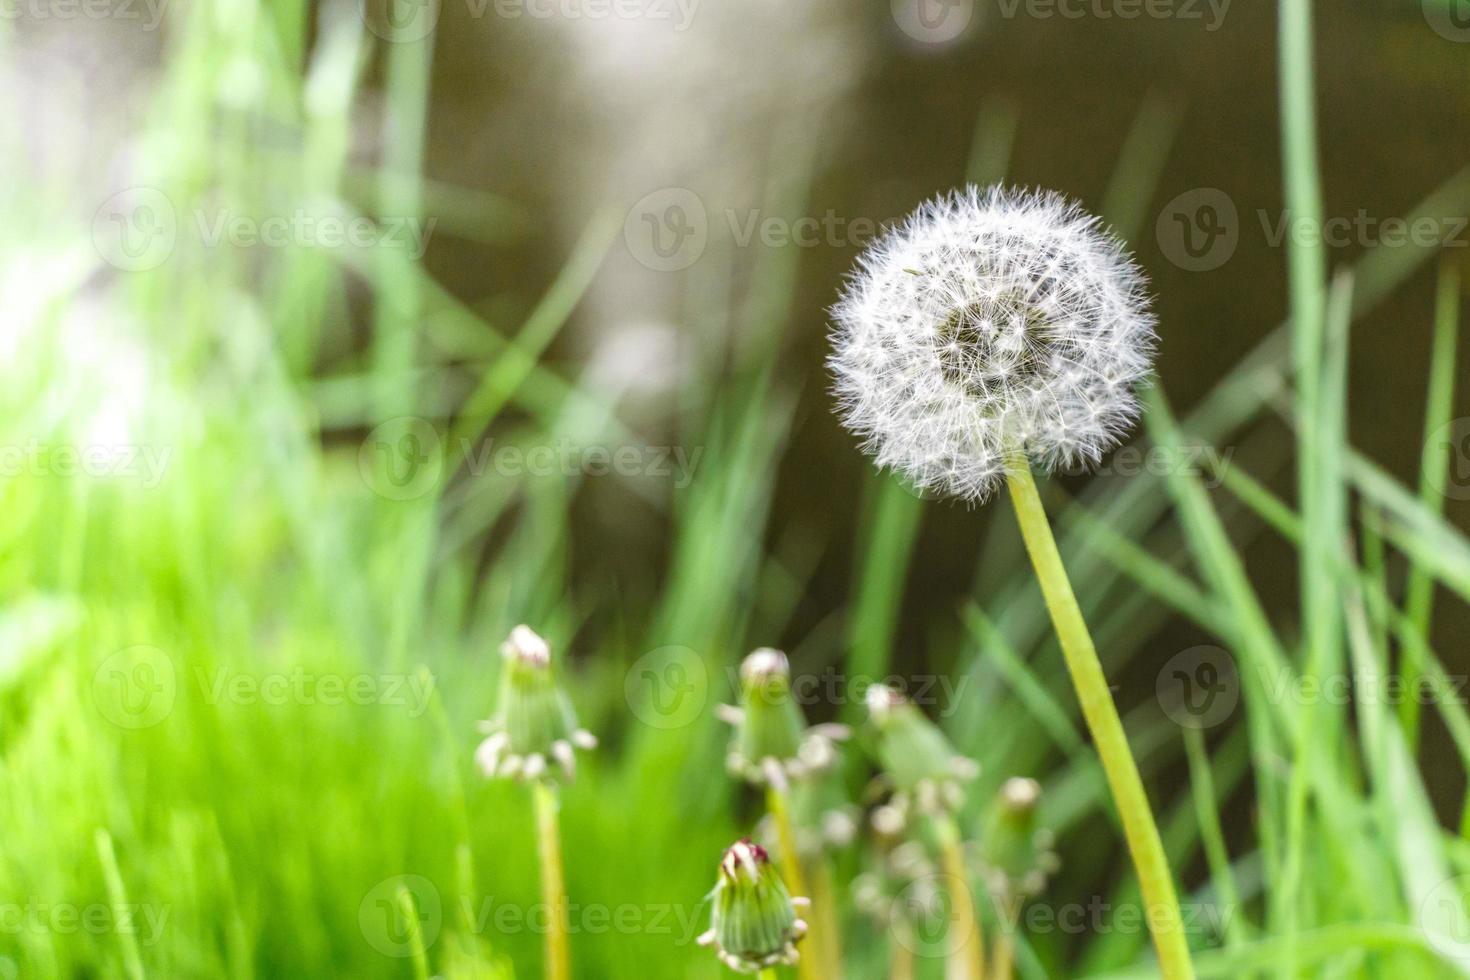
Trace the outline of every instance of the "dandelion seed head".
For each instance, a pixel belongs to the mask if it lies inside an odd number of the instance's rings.
[[[1131,425],[1138,411],[1134,388],[1151,370],[1155,331],[1141,272],[1119,243],[1080,207],[1051,192],[972,187],[933,199],[865,251],[833,311],[835,348],[829,360],[842,419],[883,467],[897,471],[918,487],[977,501],[988,498],[1004,475],[1009,454],[1020,450],[1044,470],[1095,463]]]

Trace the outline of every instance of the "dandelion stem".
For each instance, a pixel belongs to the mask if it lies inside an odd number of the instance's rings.
[[[1063,565],[1025,454],[1012,452],[1007,464],[1007,481],[1027,550],[1033,563],[1087,724],[1091,733],[1119,814],[1147,909],[1162,976],[1167,980],[1183,980],[1194,975],[1174,884],[1153,814],[1096,650]]]
[[[780,868],[788,890],[793,897],[810,897],[801,870],[796,843],[796,839],[785,794],[782,790],[774,786],[767,786],[767,806],[776,827],[781,857]],[[808,980],[817,980],[827,975],[818,968],[822,939],[821,935],[812,935],[812,931],[819,931],[815,921],[809,921],[805,949],[797,964],[799,975]]]
[[[841,930],[837,914],[837,905],[830,862],[824,857],[813,862],[811,869],[812,906],[810,927],[818,932],[815,939],[822,944],[818,951],[829,976],[844,977],[841,946]]]
[[[1013,942],[1008,931],[1003,930],[997,939],[991,974],[991,980],[1012,980],[1014,953]]]
[[[937,822],[943,868],[953,905],[953,922],[961,937],[959,943],[950,947],[945,976],[951,980],[984,980],[984,939],[980,920],[976,909],[962,850],[961,836],[953,817],[946,817]]]
[[[760,971],[758,980],[777,980],[777,971],[773,968],[767,968]]]
[[[570,959],[564,918],[566,905],[564,879],[558,820],[559,802],[556,787],[547,780],[536,780],[532,783],[535,806],[542,893],[543,901],[548,911],[545,944],[545,980],[570,980]]]
[[[892,937],[889,974],[890,980],[914,980],[914,954],[909,945],[900,939],[896,933]]]

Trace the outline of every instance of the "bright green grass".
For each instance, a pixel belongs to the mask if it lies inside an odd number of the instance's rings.
[[[474,720],[489,714],[499,638],[522,620],[578,653],[569,680],[585,724],[605,738],[564,796],[563,821],[578,977],[717,977],[714,956],[694,946],[718,854],[757,813],[720,772],[723,734],[710,712],[741,654],[784,633],[822,543],[762,542],[778,465],[797,404],[777,348],[790,316],[795,250],[770,250],[738,291],[717,271],[708,296],[735,295],[735,310],[692,302],[687,317],[760,326],[736,370],[688,379],[681,441],[705,452],[691,488],[627,506],[653,509],[671,533],[666,576],[576,594],[568,516],[579,479],[454,478],[408,501],[381,495],[382,475],[359,467],[363,434],[394,415],[425,415],[453,447],[490,429],[501,444],[622,443],[634,438],[615,400],[570,369],[543,360],[615,237],[620,213],[597,215],[536,307],[518,324],[456,300],[402,249],[200,249],[185,237],[157,269],[118,274],[91,245],[91,202],[43,175],[0,189],[5,327],[0,446],[87,446],[109,438],[168,454],[161,477],[63,475],[53,463],[0,480],[0,977],[537,976],[542,944],[525,915],[538,899],[529,794],[476,776]],[[1305,707],[1271,693],[1305,671],[1445,671],[1427,627],[1432,583],[1455,602],[1470,599],[1470,541],[1441,516],[1434,494],[1400,484],[1342,441],[1350,328],[1435,255],[1411,247],[1368,250],[1329,295],[1319,262],[1294,266],[1293,318],[1176,420],[1165,392],[1152,392],[1145,437],[1161,447],[1207,442],[1250,450],[1276,415],[1310,447],[1298,497],[1274,497],[1267,478],[1232,465],[1216,492],[1191,473],[1096,479],[1073,500],[1050,488],[1064,557],[1109,672],[1119,676],[1169,620],[1186,620],[1234,653],[1243,705],[1210,739],[1185,738],[1150,697],[1121,692],[1126,720],[1186,902],[1231,903],[1226,927],[1193,936],[1201,975],[1448,976],[1457,974],[1417,926],[1424,909],[1461,924],[1470,847],[1434,819],[1413,753],[1419,727],[1438,715],[1454,735],[1459,758],[1424,761],[1463,770],[1470,759],[1470,718],[1451,700],[1408,714],[1373,703]],[[132,181],[159,189],[186,220],[196,207],[256,214],[335,207],[384,215],[435,214],[450,233],[512,249],[526,217],[510,202],[412,178],[421,165],[427,48],[400,44],[386,58],[390,155],[379,172],[348,166],[349,117],[374,40],[354,18],[324,21],[309,51],[303,8],[239,3],[177,11]],[[1085,742],[1037,588],[1024,569],[1016,528],[1002,515],[978,544],[974,600],[921,638],[929,660],[968,682],[944,723],[983,768],[977,801],[1013,774],[1036,774],[1069,861],[1047,894],[1048,903],[1137,902],[1098,767]],[[854,675],[889,671],[906,573],[926,507],[886,478],[873,478],[844,625],[795,648],[798,670],[845,656]],[[1017,940],[1021,976],[1149,976],[1145,931],[1029,932]],[[1153,99],[1142,106],[1110,187],[1094,189],[1120,234],[1138,232],[1180,112]],[[1240,549],[1259,534],[1280,535],[1302,555],[1305,631],[1251,584]],[[702,713],[677,731],[640,723],[675,651],[639,658],[669,645],[695,650],[709,669]],[[982,111],[971,175],[998,180],[1026,122],[999,104]],[[888,955],[883,936],[847,913],[851,975],[882,977]],[[1424,200],[1423,214],[1461,214],[1470,203],[1470,172],[1460,172]],[[1452,416],[1452,380],[1442,362],[1429,367],[1428,433]],[[1311,135],[1294,131],[1287,163],[1295,194],[1314,195]],[[365,289],[374,306],[371,341],[360,356],[349,330],[348,295]],[[1454,347],[1457,293],[1442,287],[1433,332],[1441,361]],[[806,188],[800,165],[784,165],[775,196],[796,214]],[[325,703],[344,693],[290,686],[308,678],[356,686],[358,703]],[[26,133],[0,120],[6,169],[22,155]],[[1358,547],[1346,547],[1347,491],[1364,514]],[[614,627],[586,628],[594,607],[618,606]],[[1218,812],[1250,802],[1249,827]],[[1310,67],[1294,63],[1287,82],[1304,87]],[[838,863],[843,884],[859,864],[854,853]]]

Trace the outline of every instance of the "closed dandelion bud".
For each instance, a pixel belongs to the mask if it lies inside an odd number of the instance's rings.
[[[844,726],[827,724],[808,727],[792,692],[789,666],[785,654],[775,649],[761,648],[747,656],[741,666],[741,707],[722,709],[721,715],[735,727],[727,762],[731,772],[751,782],[784,788],[789,780],[801,780],[831,768],[836,759],[836,741],[846,738],[847,730]]]
[[[595,748],[596,738],[578,726],[572,704],[553,674],[549,647],[545,640],[523,624],[515,628],[499,649],[505,662],[502,669],[496,715],[480,725],[487,736],[476,751],[476,762],[487,776],[530,780],[561,775],[570,779],[575,773],[574,748]]]
[[[1042,890],[1048,877],[1057,867],[1057,858],[1052,849],[1052,833],[1038,825],[1037,810],[1040,798],[1040,786],[1035,780],[1027,778],[1010,778],[1001,788],[987,815],[980,848],[986,878],[993,894],[1011,897],[1034,897]]]
[[[898,692],[885,685],[873,685],[866,698],[877,737],[876,752],[886,779],[894,790],[892,799],[880,809],[887,833],[906,823],[913,812],[933,816],[958,811],[964,800],[963,784],[976,776],[979,767],[972,761],[958,754],[944,734],[921,711]]]
[[[711,928],[698,939],[700,945],[714,946],[722,962],[739,973],[751,973],[781,964],[794,964],[799,958],[796,944],[806,932],[806,923],[798,916],[797,907],[806,905],[805,898],[792,898],[764,848],[744,838],[730,847],[725,853],[719,867],[719,877],[711,896]]]
[[[880,466],[894,469],[917,486],[974,501],[986,499],[1006,474],[1012,454],[1022,453],[1041,468],[1072,467],[1094,462],[1119,439],[1138,413],[1134,387],[1150,371],[1155,334],[1140,271],[1118,242],[1081,209],[1056,194],[974,187],[935,199],[866,250],[833,312],[835,326],[830,364],[844,424],[861,438]]]

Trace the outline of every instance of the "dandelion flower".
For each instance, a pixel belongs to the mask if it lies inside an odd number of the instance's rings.
[[[526,625],[517,626],[499,648],[505,662],[501,680],[496,717],[481,723],[481,731],[487,736],[476,751],[476,761],[486,776],[530,780],[550,778],[556,773],[549,763],[554,763],[568,780],[575,774],[574,747],[586,749],[596,747],[596,738],[578,725],[570,700],[552,673],[550,648],[546,641]]]
[[[843,420],[882,466],[899,472],[918,487],[976,501],[987,499],[1007,472],[1009,455],[1020,452],[1045,469],[1094,464],[1131,424],[1138,410],[1133,388],[1150,370],[1155,335],[1141,273],[1117,240],[1077,206],[1055,193],[973,187],[931,200],[865,252],[833,312],[836,323],[831,367]]]
[[[719,715],[734,727],[734,736],[727,758],[728,771],[758,785],[769,785],[784,791],[791,780],[799,782],[832,769],[837,759],[836,743],[848,737],[847,728],[837,724],[821,724],[808,727],[793,693],[788,659],[782,651],[761,647],[747,656],[740,667],[742,707],[720,706]]]
[[[837,323],[831,363],[842,419],[884,466],[900,472],[917,486],[980,502],[1005,481],[1075,689],[1119,812],[1143,896],[1160,913],[1149,921],[1164,980],[1188,980],[1194,976],[1176,891],[1159,831],[1097,652],[1061,558],[1032,471],[1095,463],[1131,424],[1139,411],[1134,389],[1150,371],[1155,336],[1141,274],[1120,244],[1077,206],[1052,193],[971,188],[932,200],[865,252],[833,314]],[[927,808],[956,798],[953,784],[926,782],[917,801]],[[958,867],[953,852],[957,834],[948,833],[946,864]]]
[[[807,933],[806,923],[798,916],[797,908],[808,904],[806,898],[792,898],[762,846],[743,838],[727,849],[720,863],[718,881],[711,895],[711,928],[697,939],[701,946],[715,946],[722,961],[736,972],[750,973],[783,964],[794,964],[800,958],[795,944]]]

